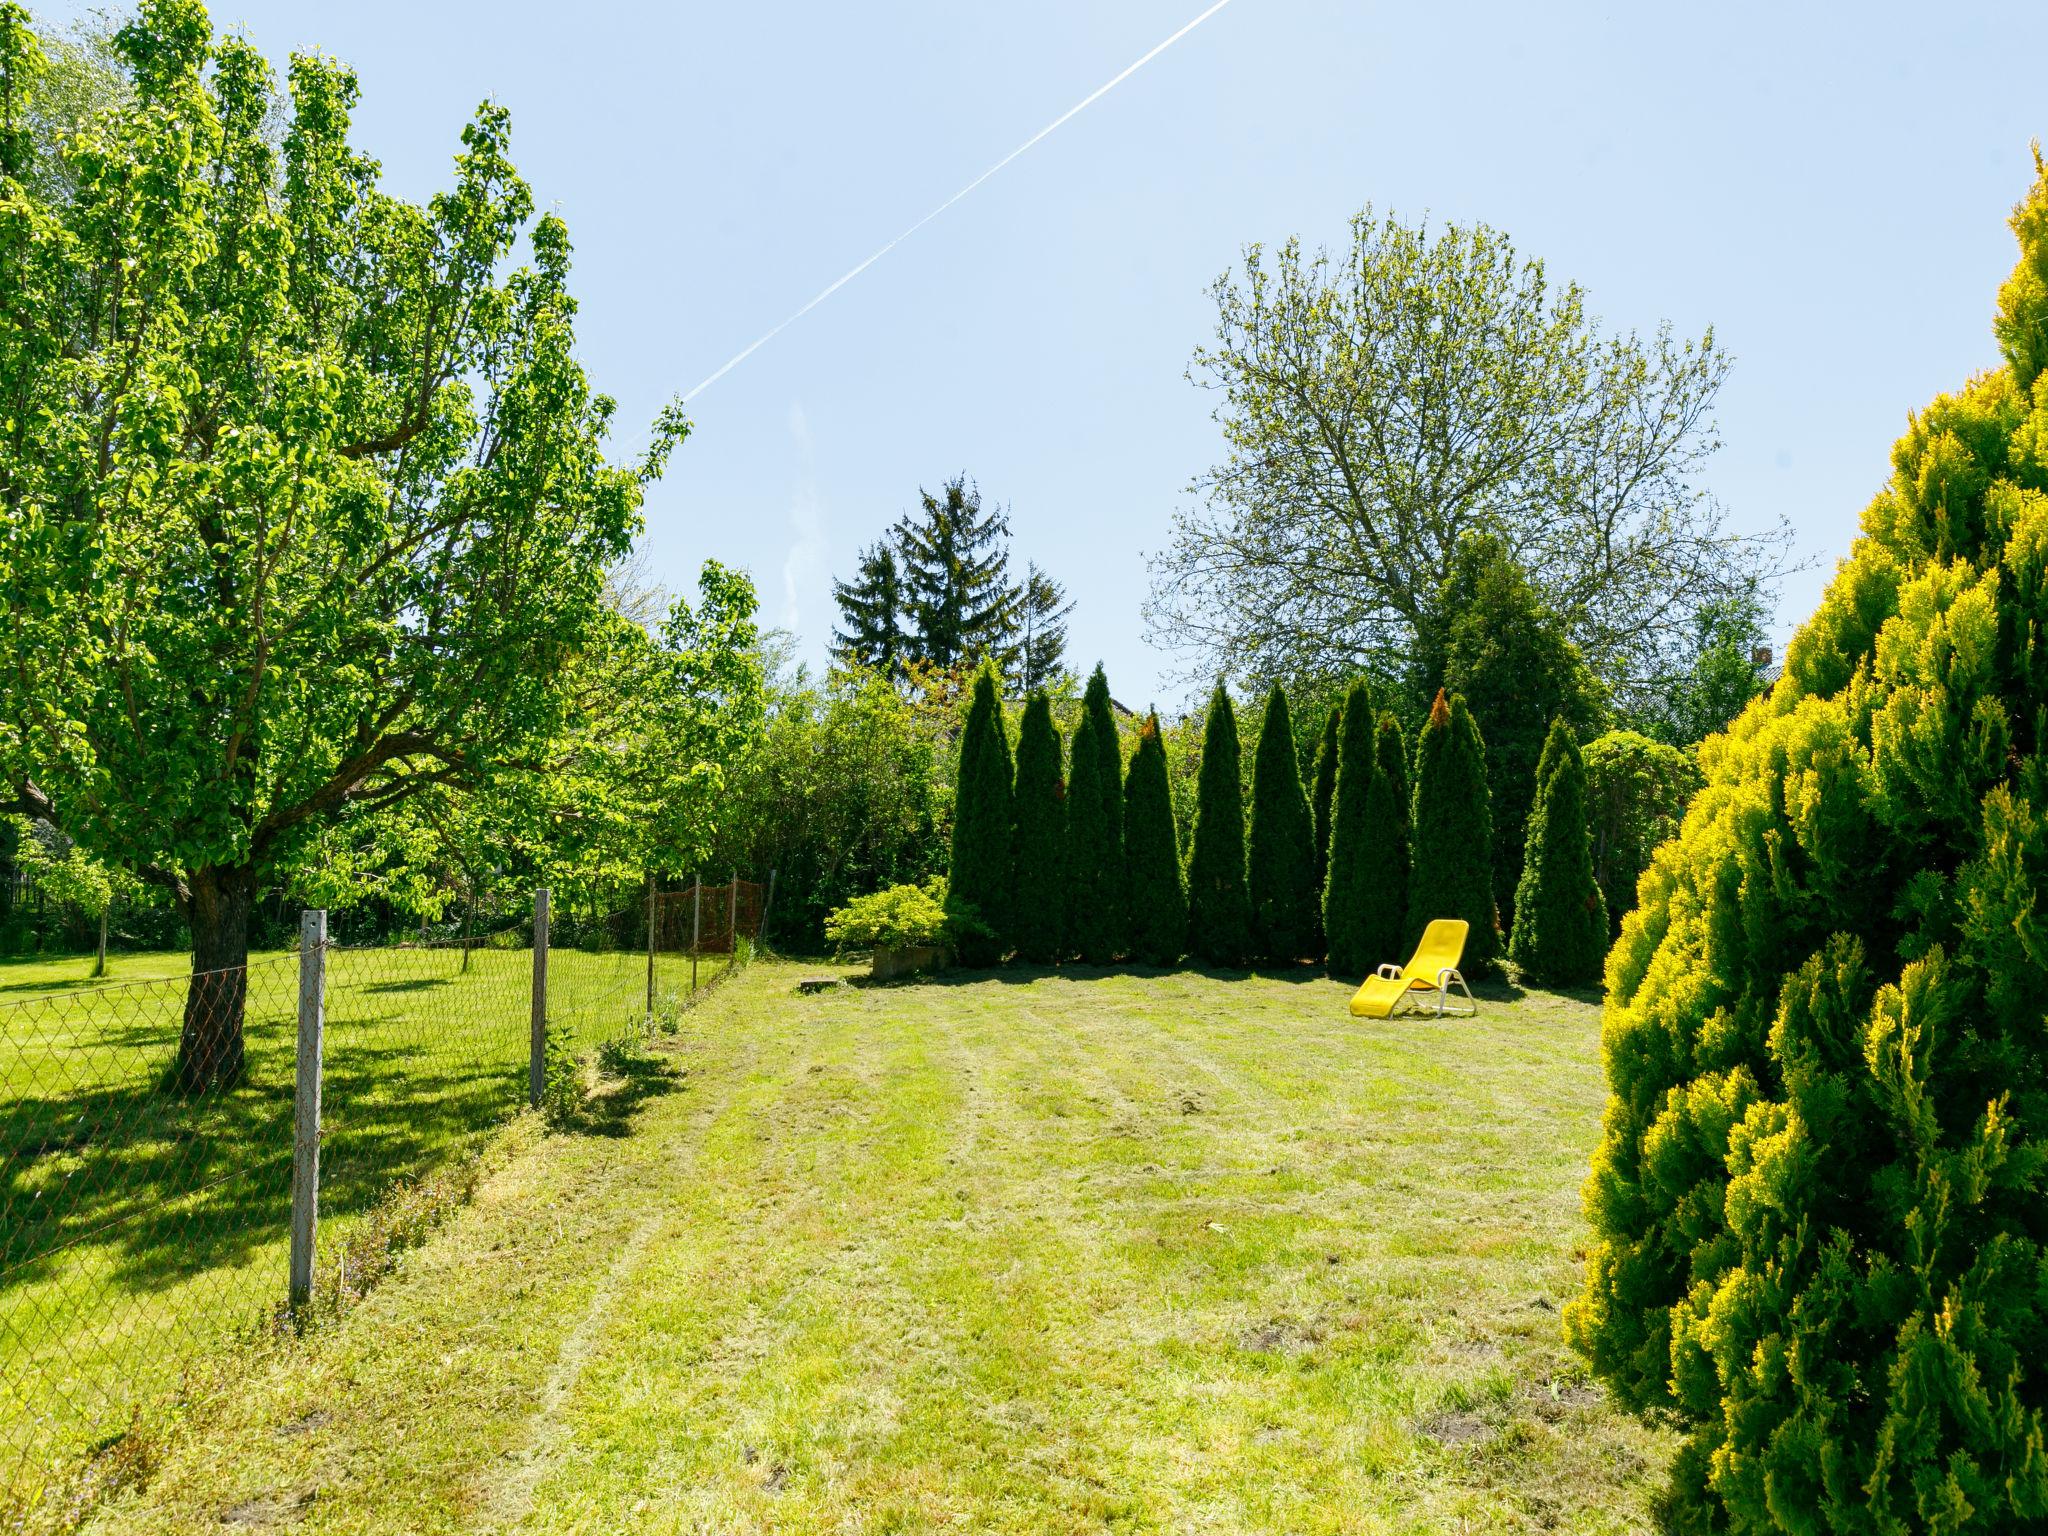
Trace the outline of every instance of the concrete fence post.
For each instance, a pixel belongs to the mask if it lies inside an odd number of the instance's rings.
[[[535,1110],[541,1106],[545,1088],[545,1067],[550,900],[549,889],[541,888],[535,891],[529,1077],[530,1103]]]
[[[302,911],[299,964],[298,1022],[295,1073],[294,1128],[288,1302],[295,1314],[310,1301],[313,1287],[318,1197],[327,912],[323,909]]]

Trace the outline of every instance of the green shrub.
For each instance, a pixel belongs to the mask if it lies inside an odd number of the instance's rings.
[[[1851,554],[1789,649],[1784,680],[1700,749],[1705,778],[1675,841],[1658,848],[1609,960],[1603,1037],[1610,1101],[1585,1200],[1595,1236],[1567,1334],[1623,1404],[1676,1417],[1688,1435],[1674,1474],[1674,1525],[1696,1531],[2004,1533],[2048,1529],[2048,925],[2048,205],[2048,169],[2037,160],[2037,182],[2014,218],[2024,260],[2001,294],[1996,329],[2004,364],[1913,416]]]
[[[1122,951],[1124,926],[1123,805],[1121,751],[1104,672],[1098,664],[1086,687],[1081,718],[1074,732],[1069,779],[1068,820],[1070,887],[1063,910],[1069,924],[1068,950],[1091,964],[1106,964]]]
[[[540,1110],[546,1124],[553,1129],[564,1129],[574,1124],[581,1110],[584,1093],[582,1063],[575,1049],[572,1031],[558,1023],[550,1022],[546,1030],[543,1047],[543,1071]]]
[[[947,881],[935,878],[924,883],[897,885],[855,899],[834,910],[825,921],[825,933],[839,954],[893,947],[941,945],[953,939],[957,907],[949,903]]]
[[[1342,714],[1341,702],[1328,713],[1317,740],[1312,769],[1311,807],[1313,819],[1314,853],[1313,887],[1317,903],[1318,952],[1322,952],[1322,902],[1326,886]]]
[[[1247,876],[1255,950],[1264,959],[1286,965],[1310,956],[1316,945],[1318,893],[1314,885],[1314,835],[1312,813],[1302,785],[1286,697],[1277,683],[1270,691],[1255,754],[1252,809],[1248,839]]]
[[[1172,807],[1164,746],[1156,714],[1144,721],[1125,784],[1125,842],[1130,954],[1138,962],[1159,967],[1175,964],[1186,951],[1188,908]]]
[[[1323,896],[1323,921],[1329,971],[1342,977],[1368,973],[1386,957],[1375,949],[1365,927],[1373,883],[1385,875],[1378,865],[1368,821],[1376,753],[1374,715],[1367,683],[1355,682],[1343,706],[1337,751],[1327,874]]]
[[[1617,730],[1600,735],[1584,745],[1582,757],[1586,773],[1587,816],[1594,868],[1608,910],[1610,943],[1624,915],[1634,907],[1637,882],[1658,845],[1675,835],[1687,804],[1700,785],[1699,765],[1693,753],[1661,743],[1635,731]]]
[[[1355,969],[1362,973],[1385,963],[1404,963],[1411,949],[1406,915],[1411,866],[1406,737],[1393,715],[1381,713],[1375,730],[1374,771],[1367,796],[1363,833],[1373,872],[1358,894],[1357,942],[1367,962]]]
[[[962,928],[958,959],[967,966],[988,966],[999,962],[1005,954],[1013,876],[1013,779],[1010,749],[993,666],[985,665],[976,674],[969,710],[961,733],[949,890],[956,917],[973,920],[974,928]]]
[[[1251,917],[1246,878],[1241,751],[1231,700],[1220,682],[1212,695],[1205,722],[1195,825],[1188,869],[1189,952],[1218,966],[1240,966],[1250,957]]]
[[[1591,985],[1599,980],[1608,940],[1607,913],[1593,867],[1587,827],[1585,775],[1578,744],[1562,718],[1554,722],[1538,766],[1536,795],[1528,822],[1527,843],[1508,954],[1528,979],[1545,985],[1569,986]]]
[[[1044,965],[1059,960],[1066,929],[1070,890],[1066,787],[1061,774],[1062,744],[1045,694],[1036,692],[1027,703],[1020,726],[1016,762],[1013,859],[1016,880],[1010,932],[1019,957]]]
[[[1462,970],[1469,976],[1492,974],[1499,958],[1499,931],[1494,901],[1490,798],[1483,741],[1461,697],[1438,693],[1417,745],[1411,816],[1411,865],[1407,907],[1410,948],[1429,921],[1440,918],[1464,919],[1470,925]]]

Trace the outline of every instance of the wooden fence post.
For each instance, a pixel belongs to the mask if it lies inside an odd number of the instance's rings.
[[[650,873],[648,880],[647,910],[648,914],[647,940],[646,995],[646,1027],[651,1029],[653,1025],[655,1000],[656,957],[657,884],[655,876]]]
[[[728,943],[728,974],[734,969],[737,959],[737,892],[738,882],[736,870],[731,875],[729,886]]]
[[[529,1078],[530,1102],[534,1109],[541,1107],[545,1086],[545,1060],[547,1017],[547,984],[550,908],[550,893],[546,887],[535,891]]]
[[[691,948],[691,988],[693,995],[698,985],[698,957],[701,945],[702,886],[700,873],[693,876],[693,932]]]
[[[297,1046],[295,1069],[294,1127],[288,1302],[294,1315],[310,1301],[313,1287],[318,1193],[327,912],[323,909],[302,911],[300,943]]]

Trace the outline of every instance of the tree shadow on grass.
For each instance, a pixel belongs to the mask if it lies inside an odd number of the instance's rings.
[[[602,1053],[599,1064],[599,1083],[595,1091],[587,1095],[575,1115],[558,1129],[581,1135],[621,1139],[631,1133],[645,1104],[680,1088],[687,1077],[681,1066],[663,1056],[631,1047]]]
[[[974,969],[953,968],[879,983],[863,977],[849,978],[850,985],[883,987],[901,985],[965,986],[992,982],[1007,985],[1028,985],[1040,980],[1056,978],[1078,981],[1114,979],[1167,980],[1182,976],[1220,982],[1273,981],[1304,985],[1333,979],[1324,967],[1306,962],[1237,968],[1191,963],[1162,967],[1125,963],[1094,965],[1071,963],[1040,965],[1019,962],[997,967]]]

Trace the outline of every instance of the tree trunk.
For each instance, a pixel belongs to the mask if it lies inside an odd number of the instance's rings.
[[[177,1072],[179,1086],[189,1093],[230,1087],[241,1079],[244,1066],[244,1017],[247,989],[248,934],[256,885],[254,869],[213,867],[194,871],[190,881],[189,921],[193,944],[192,971],[187,994]]]

